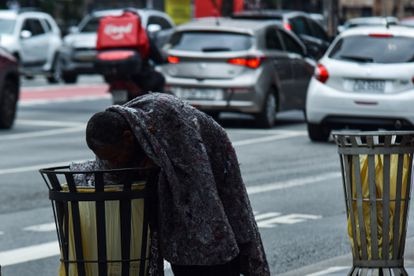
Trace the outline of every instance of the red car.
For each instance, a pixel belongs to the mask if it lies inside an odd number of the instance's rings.
[[[16,116],[17,102],[19,97],[20,87],[18,64],[15,58],[9,53],[4,49],[0,47],[0,129],[8,129],[12,127]]]

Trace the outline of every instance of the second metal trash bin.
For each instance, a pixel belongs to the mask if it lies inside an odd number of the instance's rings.
[[[411,186],[411,175],[414,147],[414,132],[408,131],[390,131],[358,132],[343,131],[332,133],[338,147],[338,152],[340,156],[343,180],[348,223],[348,233],[351,242],[353,258],[353,266],[348,275],[408,275],[404,267],[404,254]]]
[[[150,199],[153,192],[149,192],[155,187],[158,172],[158,168],[135,168],[100,171],[71,171],[68,166],[43,169],[39,170],[49,189],[49,197],[52,203],[61,254],[60,276],[104,276],[113,275],[128,276],[137,275],[141,276],[148,275],[149,251],[149,215]],[[88,175],[89,179],[93,179],[95,185],[90,187],[75,185],[77,176]],[[116,185],[108,185],[107,181],[109,173],[125,181]]]

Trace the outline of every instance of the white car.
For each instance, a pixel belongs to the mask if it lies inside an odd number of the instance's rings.
[[[60,30],[53,18],[47,13],[36,11],[26,11],[0,10],[0,45],[14,55],[19,62],[21,71],[25,76],[30,77],[40,74],[45,75],[50,83],[54,83],[58,81],[55,74],[55,69],[57,54],[62,42]]]
[[[307,126],[309,138],[314,141],[327,141],[331,130],[347,128],[376,130],[381,129],[413,129],[414,123],[414,29],[400,26],[390,26],[388,27],[371,27],[350,29],[340,34],[332,44],[315,69],[315,73],[308,87],[306,108]]]

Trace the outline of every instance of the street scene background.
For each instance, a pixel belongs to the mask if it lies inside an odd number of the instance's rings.
[[[274,126],[267,129],[257,127],[253,116],[226,112],[221,113],[218,121],[226,130],[237,152],[242,174],[262,238],[272,275],[292,276],[345,275],[352,265],[351,249],[348,237],[344,193],[337,147],[332,139],[325,143],[313,142],[309,140],[304,112],[297,110],[278,113]],[[91,116],[113,104],[107,85],[100,75],[81,76],[76,84],[48,83],[43,76],[22,77],[16,121],[12,129],[0,130],[0,252],[1,276],[36,275],[48,276],[57,275],[59,264],[59,248],[51,204],[48,198],[48,190],[38,170],[42,168],[70,165],[70,163],[94,159],[94,155],[88,148],[85,141],[85,125]],[[391,15],[400,17],[414,14],[413,1],[398,0],[336,1],[317,0],[303,1],[274,0],[260,1],[246,1],[222,2],[220,13],[225,16],[237,7],[236,3],[241,3],[247,8],[293,9],[321,15],[327,32],[334,38],[338,26],[347,19],[358,16]],[[58,24],[63,36],[89,12],[100,8],[132,6],[162,10],[169,14],[177,25],[187,22],[203,10],[197,9],[202,1],[171,0],[120,1],[63,0],[28,0],[24,1],[0,1],[0,9],[13,9],[22,6],[36,7],[51,14]],[[414,217],[411,209],[408,225],[407,243],[405,257],[407,267],[414,268]],[[173,275],[166,261],[165,270],[167,276]]]
[[[255,128],[252,118],[230,113],[222,114],[221,121],[232,141],[238,155],[242,173],[251,201],[273,275],[282,275],[289,272],[293,275],[302,275],[325,271],[331,267],[344,266],[346,270],[351,267],[350,248],[346,230],[346,217],[339,158],[335,143],[312,143],[307,136],[302,112],[288,112],[278,115],[278,123],[269,130]],[[0,151],[2,155],[0,162],[0,259],[2,263],[2,275],[38,275],[49,276],[56,275],[59,262],[59,252],[53,216],[47,188],[37,169],[54,166],[66,165],[73,161],[94,159],[85,142],[85,125],[90,116],[112,104],[105,90],[106,86],[99,76],[83,77],[77,86],[63,85],[45,85],[45,80],[39,79],[24,81],[16,125],[12,130],[0,131]],[[413,218],[409,220],[408,240],[412,238],[414,233]],[[82,96],[71,92],[83,91]],[[292,272],[303,267],[307,268],[299,272]],[[171,273],[167,265],[166,274]],[[407,247],[407,254],[413,251]]]

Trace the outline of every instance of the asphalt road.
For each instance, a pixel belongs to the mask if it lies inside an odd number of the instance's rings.
[[[237,152],[242,172],[262,237],[272,274],[276,275],[312,265],[350,252],[346,230],[346,220],[339,161],[335,143],[313,143],[308,139],[302,113],[292,112],[279,115],[277,124],[270,130],[256,128],[250,117],[225,114],[220,121],[227,131]],[[59,256],[51,206],[48,198],[47,189],[38,171],[39,168],[68,164],[72,161],[92,159],[93,155],[86,146],[84,139],[84,127],[89,117],[94,113],[102,110],[111,103],[108,97],[87,99],[48,101],[20,104],[17,119],[14,129],[0,132],[0,261],[3,276],[37,275],[48,276],[57,275]],[[41,92],[44,81],[23,82],[25,90],[34,87]],[[84,83],[101,83],[99,78],[84,79]],[[414,232],[410,225],[409,236]]]

